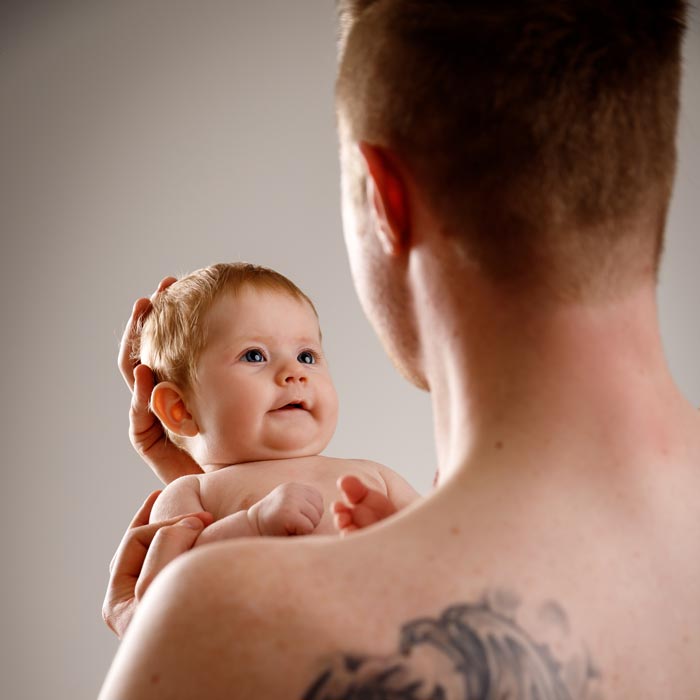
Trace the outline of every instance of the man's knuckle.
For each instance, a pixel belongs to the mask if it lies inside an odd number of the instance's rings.
[[[171,525],[165,525],[158,530],[154,539],[160,542],[166,541],[170,542],[178,537],[178,530],[175,526]]]

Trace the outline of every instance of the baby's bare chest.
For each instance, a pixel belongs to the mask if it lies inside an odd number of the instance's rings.
[[[307,484],[317,489],[323,498],[324,514],[322,522],[317,529],[317,534],[327,534],[335,532],[329,511],[330,503],[341,498],[336,484],[339,477],[348,474],[356,475],[369,486],[384,491],[383,481],[376,470],[359,461],[334,459],[321,457],[309,457],[244,464],[227,467],[201,477],[200,482],[201,502],[205,509],[213,514],[217,520],[241,510],[246,510],[262,499],[279,485],[291,482]]]

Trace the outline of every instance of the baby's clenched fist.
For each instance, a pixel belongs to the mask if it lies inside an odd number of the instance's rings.
[[[306,484],[292,482],[279,485],[260,501],[253,505],[248,511],[249,518],[262,536],[282,536],[307,535],[313,532],[318,525],[322,517],[324,508],[323,499],[319,491],[315,488]]]

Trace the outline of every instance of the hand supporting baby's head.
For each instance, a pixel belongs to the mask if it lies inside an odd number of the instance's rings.
[[[185,276],[155,297],[152,312],[144,319],[140,340],[134,352],[140,361],[153,369],[157,382],[150,403],[172,441],[189,451],[206,470],[237,463],[318,454],[326,447],[334,431],[337,418],[337,398],[323,353],[317,315],[311,300],[289,280],[273,270],[244,263],[214,265]]]

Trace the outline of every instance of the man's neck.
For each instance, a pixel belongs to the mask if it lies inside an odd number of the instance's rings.
[[[469,298],[473,290],[441,291],[441,303],[453,313],[422,319],[423,338],[427,338],[425,367],[433,401],[441,482],[467,480],[493,467],[515,469],[524,464],[546,470],[620,466],[673,460],[692,421],[697,421],[693,408],[685,401],[669,373],[660,339],[654,290],[651,285],[614,302],[593,306],[569,305],[547,311],[523,306],[516,312],[496,298]]]

